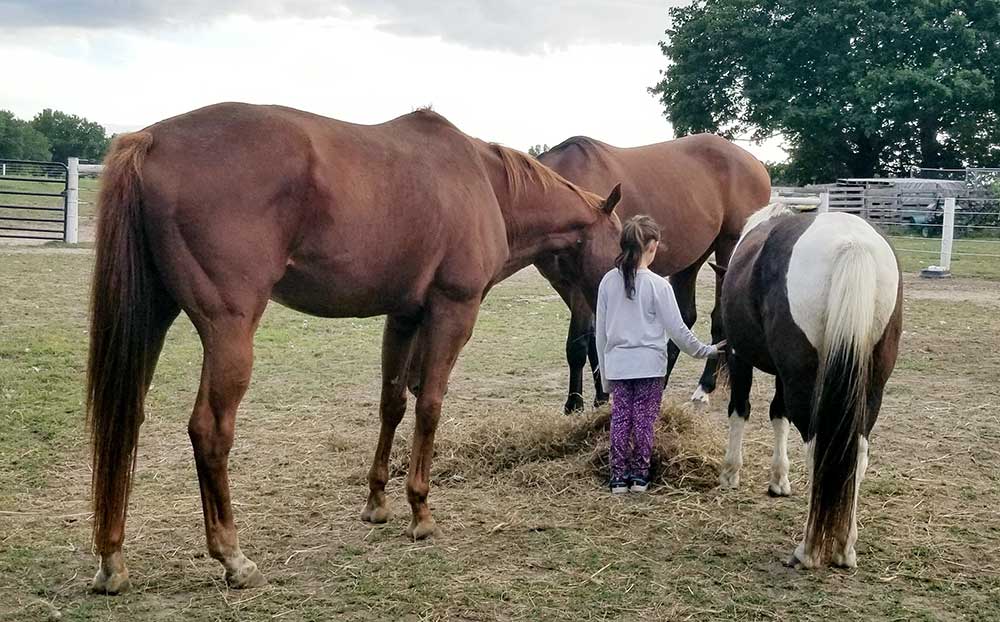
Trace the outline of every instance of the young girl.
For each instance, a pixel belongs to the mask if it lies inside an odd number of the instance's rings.
[[[600,284],[596,315],[596,337],[600,368],[604,389],[612,394],[611,444],[610,455],[612,493],[643,492],[648,488],[648,474],[653,437],[653,425],[659,413],[667,365],[667,339],[671,340],[682,351],[695,358],[716,357],[724,344],[704,345],[684,324],[672,289],[667,280],[647,269],[655,256],[660,238],[659,226],[649,216],[637,216],[624,223],[620,244],[622,251],[616,261],[616,268],[607,273]]]

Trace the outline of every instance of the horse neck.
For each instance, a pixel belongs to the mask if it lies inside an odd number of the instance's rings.
[[[510,261],[516,264],[516,270],[535,262],[540,256],[573,247],[579,239],[579,232],[596,222],[598,211],[579,194],[566,187],[550,187],[544,189],[538,188],[524,189],[519,196],[509,203],[504,216],[507,225],[508,245],[510,249]]]
[[[539,256],[572,247],[579,238],[578,232],[594,223],[599,215],[593,200],[588,200],[585,194],[557,177],[544,180],[531,170],[524,171],[517,188],[511,188],[505,166],[498,156],[488,159],[494,166],[489,175],[505,221],[509,258],[503,273],[511,274],[535,262]]]

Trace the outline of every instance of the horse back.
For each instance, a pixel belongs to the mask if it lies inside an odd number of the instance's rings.
[[[694,264],[708,253],[719,235],[736,239],[748,216],[766,204],[770,196],[770,181],[764,166],[745,150],[718,136],[702,134],[639,147],[620,148],[586,137],[571,138],[542,155],[541,161],[578,185],[600,194],[621,181],[626,198],[618,209],[622,219],[643,213],[652,216],[659,224],[666,240],[666,253],[659,254],[654,269],[661,274],[672,274]]]
[[[430,283],[441,280],[457,294],[477,295],[506,255],[506,239],[501,212],[475,142],[432,111],[420,111],[372,127],[348,123],[284,107],[229,103],[210,106],[147,127],[154,139],[143,169],[144,218],[155,249],[187,248],[194,263],[214,262],[210,271],[222,274],[224,280],[248,280],[273,289],[274,298],[296,309],[319,315],[376,315],[418,308]],[[167,257],[160,260],[166,273],[190,273],[196,268]],[[391,306],[385,291],[394,291]]]

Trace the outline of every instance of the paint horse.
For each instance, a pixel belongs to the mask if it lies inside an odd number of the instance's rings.
[[[768,493],[777,497],[790,495],[786,446],[789,421],[797,427],[806,445],[811,484],[810,501],[804,536],[788,563],[794,567],[812,568],[830,563],[843,567],[856,567],[857,507],[859,490],[868,462],[868,439],[879,412],[886,383],[895,365],[902,323],[902,282],[897,259],[887,240],[861,218],[846,213],[794,214],[780,202],[762,210],[750,218],[724,277],[721,306],[730,352],[728,359],[731,395],[729,407],[730,441],[720,479],[724,487],[737,487],[742,459],[742,432],[750,413],[749,397],[754,367],[776,376],[776,391],[769,411],[776,439]]]
[[[712,252],[718,265],[726,266],[747,218],[768,203],[771,185],[765,167],[746,151],[720,137],[704,134],[636,148],[620,148],[586,137],[572,137],[538,157],[541,162],[580,186],[599,193],[610,189],[620,181],[628,194],[628,200],[622,203],[618,213],[623,219],[638,214],[649,214],[660,225],[664,239],[650,269],[670,279],[683,317],[689,328],[696,320],[695,294],[697,273]],[[571,271],[559,263],[559,255],[548,255],[535,265],[552,284],[572,312],[566,344],[566,356],[569,368],[569,388],[565,409],[567,413],[583,408],[583,370],[589,358],[595,384],[595,406],[607,402],[608,396],[602,391],[593,328],[593,314]],[[706,402],[715,385],[715,359],[708,360],[692,400]],[[715,309],[712,313],[712,339],[715,343],[723,338],[717,307],[722,283],[717,280]],[[680,352],[671,342],[669,346],[667,379]]]
[[[199,478],[208,550],[225,568],[225,580],[236,589],[266,583],[258,567],[240,551],[232,510],[228,471],[237,408],[250,382],[254,332],[269,299],[319,317],[387,316],[382,351],[381,429],[369,476],[369,496],[361,519],[384,524],[391,515],[384,491],[394,433],[406,409],[405,381],[418,331],[422,339],[419,367],[423,388],[416,403],[416,419],[406,491],[413,515],[407,534],[418,540],[436,531],[427,500],[434,438],[448,376],[472,330],[482,299],[493,285],[548,253],[559,253],[572,264],[587,296],[594,300],[599,279],[614,263],[621,227],[613,210],[621,195],[617,187],[606,201],[570,183],[526,155],[467,136],[438,114],[422,110],[373,127],[351,124],[287,108],[229,103],[198,109],[118,138],[106,159],[97,232],[87,393],[93,456],[94,538],[101,564],[92,586],[98,592],[117,593],[129,585],[122,550],[127,504],[145,398],[167,330],[182,309],[191,318],[205,349],[200,385],[188,428]]]

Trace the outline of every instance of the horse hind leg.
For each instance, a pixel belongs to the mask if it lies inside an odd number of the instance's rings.
[[[406,411],[407,404],[405,380],[414,376],[409,370],[418,324],[413,320],[391,316],[386,321],[383,338],[382,355],[382,387],[380,403],[380,432],[371,468],[368,475],[369,487],[369,496],[361,517],[363,521],[377,524],[386,523],[392,517],[385,495],[385,488],[389,474],[389,460],[396,430]]]
[[[121,549],[124,540],[125,516],[119,516],[114,520],[109,529],[108,547],[98,551],[100,555],[99,568],[91,584],[91,590],[96,593],[114,595],[128,590],[130,586],[129,576]],[[178,315],[180,310],[176,303],[163,292],[157,291],[152,306],[147,356],[146,371],[144,382],[143,395],[147,393],[151,385],[153,376],[168,330]],[[139,415],[144,419],[144,412]]]
[[[855,485],[849,529],[843,536],[838,536],[831,559],[831,565],[846,568],[857,568],[857,558],[855,546],[858,538],[857,519],[857,511],[860,487],[868,467],[868,450],[869,444],[864,435],[859,435],[858,457],[855,475]]]
[[[201,380],[195,406],[189,422],[189,434],[193,447],[200,487],[208,552],[225,567],[225,581],[232,588],[252,588],[264,585],[266,580],[255,564],[244,555],[240,548],[232,510],[228,470],[228,456],[233,443],[237,408],[249,385],[253,360],[253,334],[266,300],[251,314],[223,313],[220,317],[194,318],[205,349]]]
[[[722,469],[719,477],[720,485],[724,488],[738,488],[740,479],[740,471],[743,463],[742,446],[744,432],[751,408],[749,398],[753,380],[752,376],[753,368],[738,356],[733,354],[730,363],[730,382],[731,392],[729,408],[729,441]]]
[[[770,418],[774,434],[774,446],[770,471],[770,478],[768,490],[768,495],[772,497],[786,497],[791,495],[791,488],[789,480],[789,462],[787,454],[787,442],[789,430],[789,421],[786,415],[782,384],[779,377],[776,381],[776,390],[770,406]]]

